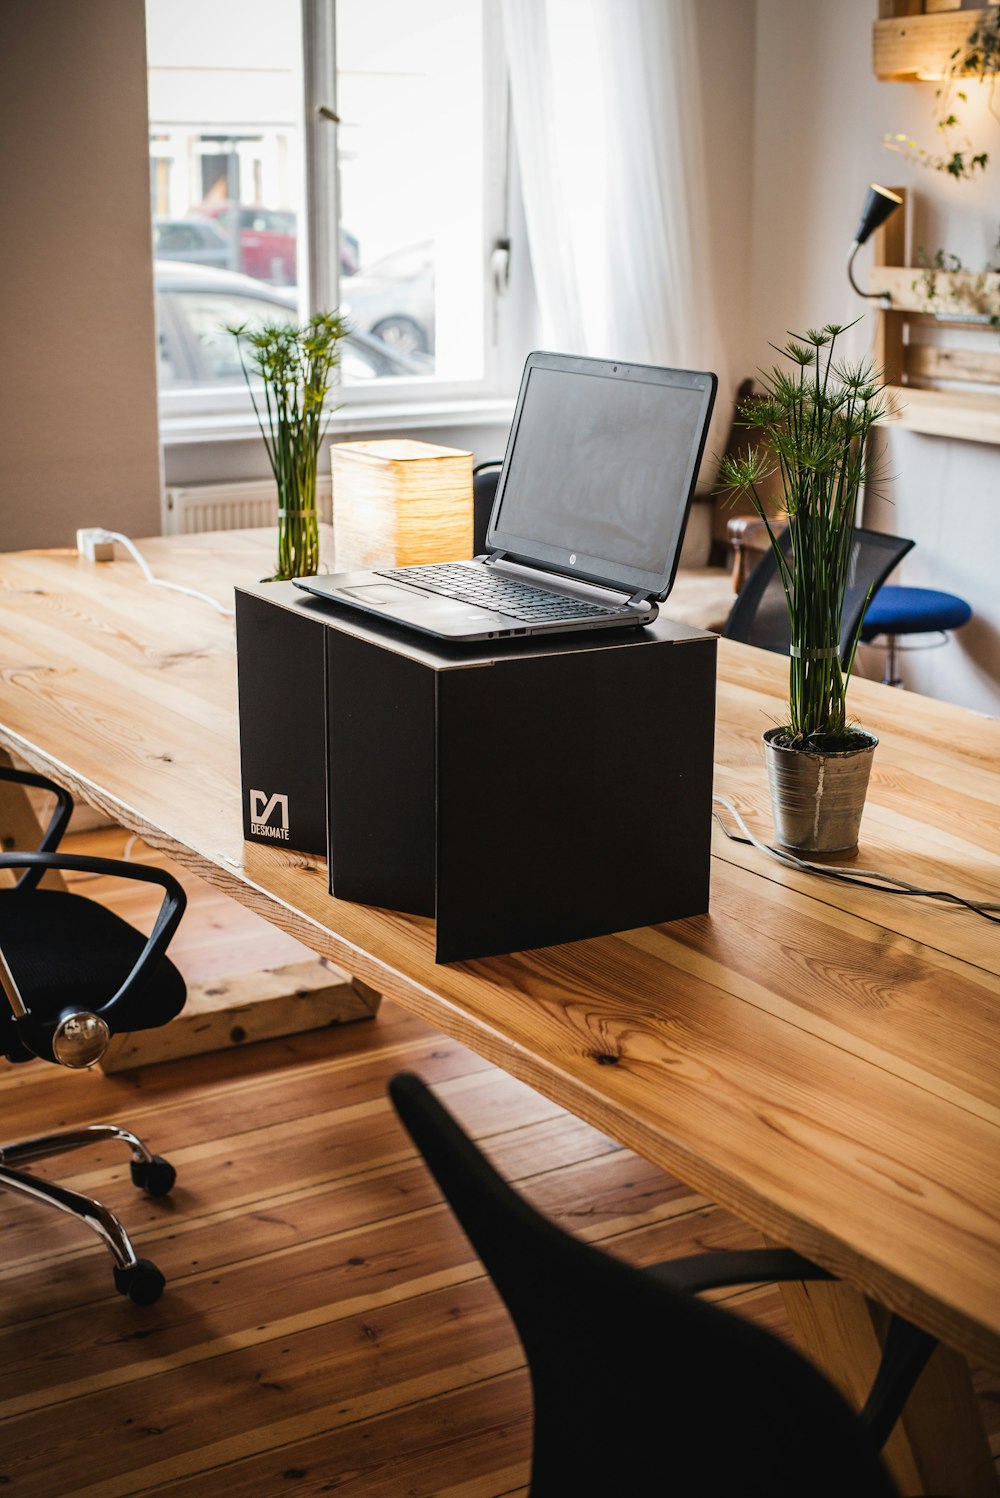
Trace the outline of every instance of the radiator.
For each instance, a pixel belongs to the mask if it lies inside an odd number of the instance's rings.
[[[276,487],[271,479],[184,487],[168,487],[163,496],[163,535],[178,535],[269,526],[276,526]],[[330,475],[317,478],[317,501],[321,521],[329,522],[331,518],[332,490]]]

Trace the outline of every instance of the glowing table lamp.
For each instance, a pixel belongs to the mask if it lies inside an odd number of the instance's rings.
[[[473,555],[473,506],[472,453],[409,439],[390,439],[341,443],[332,445],[334,554],[337,571],[419,564],[468,558]]]

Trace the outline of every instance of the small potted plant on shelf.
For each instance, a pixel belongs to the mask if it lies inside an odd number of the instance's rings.
[[[842,618],[852,559],[855,518],[860,487],[868,478],[867,438],[873,424],[887,413],[887,400],[881,379],[868,363],[840,363],[834,355],[843,326],[832,325],[792,337],[779,352],[791,362],[791,372],[776,366],[759,381],[763,391],[739,408],[742,421],[759,429],[759,446],[723,459],[719,484],[747,498],[765,525],[787,603],[790,623],[790,683],[788,721],[764,733],[776,837],[779,843],[792,851],[850,856],[855,852],[876,737],[850,723],[845,699],[861,627],[841,660]],[[764,481],[777,471],[780,475],[789,534],[784,546],[760,491]]]
[[[278,489],[278,559],[275,573],[266,582],[316,574],[319,566],[319,528],[316,498],[316,479],[319,450],[329,424],[329,414],[324,415],[324,404],[339,358],[339,343],[346,331],[344,320],[336,313],[320,312],[301,325],[271,322],[252,328],[245,325],[227,329],[237,339],[243,371]],[[256,392],[258,379],[263,384],[264,410],[260,408]]]

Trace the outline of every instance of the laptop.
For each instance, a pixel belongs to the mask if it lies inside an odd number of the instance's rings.
[[[456,642],[648,624],[672,587],[718,382],[714,374],[534,351],[527,358],[489,524],[484,555],[470,560],[299,578],[294,584],[311,594],[421,632]]]

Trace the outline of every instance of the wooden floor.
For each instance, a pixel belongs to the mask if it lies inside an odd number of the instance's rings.
[[[157,1306],[139,1310],[112,1292],[109,1255],[73,1222],[0,1196],[0,1486],[24,1498],[109,1498],[137,1494],[262,1498],[335,1492],[342,1498],[484,1498],[526,1492],[531,1407],[522,1357],[505,1313],[387,1105],[384,1084],[400,1068],[420,1072],[529,1198],[567,1227],[638,1264],[710,1247],[752,1246],[757,1236],[722,1211],[394,1006],[384,1003],[375,1021],[114,1075],[74,1075],[40,1063],[0,1069],[1,1132],[21,1137],[61,1126],[112,1119],[133,1128],[176,1164],[179,1179],[171,1199],[152,1202],[130,1187],[125,1150],[94,1149],[53,1163],[56,1177],[119,1208],[142,1253],[158,1262],[170,1283]],[[172,951],[189,980],[298,957],[296,944],[199,885]],[[729,1302],[779,1332],[785,1330],[780,1296],[765,1286]],[[85,888],[140,922],[135,895],[119,884],[94,879]],[[119,854],[124,833],[88,833],[74,848]],[[997,1385],[980,1382],[991,1428],[1000,1426]]]

